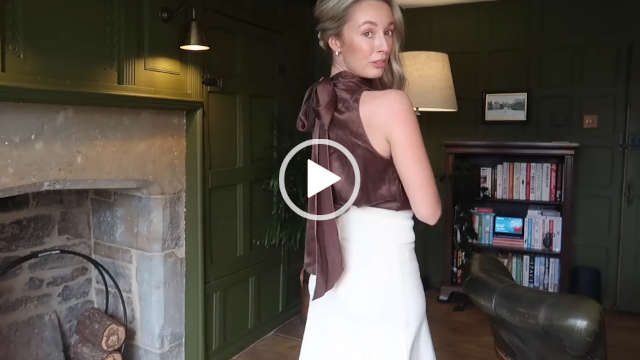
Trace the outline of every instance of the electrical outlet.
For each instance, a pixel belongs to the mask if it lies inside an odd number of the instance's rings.
[[[583,128],[598,128],[598,124],[599,116],[596,114],[583,114]]]

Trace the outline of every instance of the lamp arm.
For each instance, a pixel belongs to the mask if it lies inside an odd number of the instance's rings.
[[[159,15],[161,19],[164,23],[168,23],[175,15],[184,9],[186,4],[189,0],[183,0],[178,6],[176,9],[171,9],[167,7],[161,7],[159,13]]]

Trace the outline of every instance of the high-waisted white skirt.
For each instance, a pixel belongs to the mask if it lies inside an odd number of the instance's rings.
[[[414,248],[415,240],[411,210],[396,211],[373,207],[352,207],[337,219],[338,228],[345,266],[345,270],[335,286],[319,298],[310,302],[299,360],[425,360],[436,359],[426,317],[426,302]],[[313,295],[315,287],[315,275],[311,275],[309,281],[309,293]]]

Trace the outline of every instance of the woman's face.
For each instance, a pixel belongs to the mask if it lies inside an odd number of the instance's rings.
[[[334,66],[340,70],[347,70],[359,76],[367,78],[380,78],[389,64],[389,57],[394,45],[394,19],[391,9],[385,2],[372,0],[364,0],[355,4],[351,9],[340,36],[328,40],[333,50]],[[336,57],[335,50],[340,50],[341,54]]]

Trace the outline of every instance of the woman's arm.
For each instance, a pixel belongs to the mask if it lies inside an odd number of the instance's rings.
[[[421,132],[410,100],[404,92],[399,90],[384,90],[386,91],[371,92],[366,105],[371,108],[366,112],[375,117],[374,122],[382,128],[389,144],[393,161],[411,205],[413,212],[419,220],[430,225],[436,224],[441,215],[441,202],[431,166],[425,147]]]

